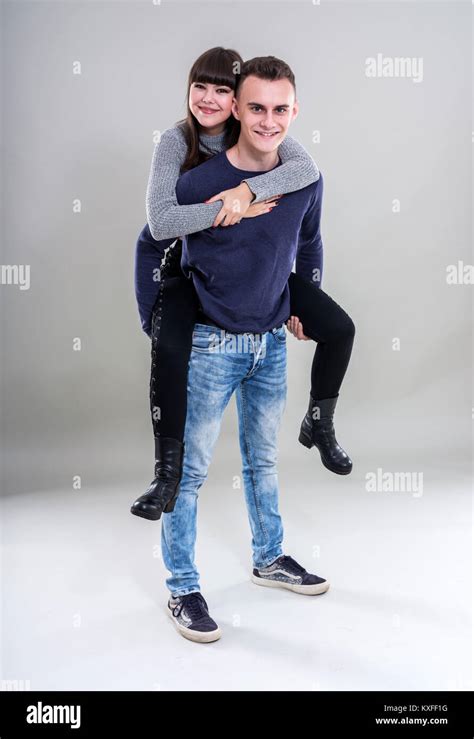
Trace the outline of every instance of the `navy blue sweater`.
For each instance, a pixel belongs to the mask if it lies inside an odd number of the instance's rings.
[[[233,332],[264,332],[286,321],[290,314],[288,279],[296,259],[296,272],[317,287],[321,286],[323,262],[323,249],[320,226],[323,189],[323,179],[321,173],[319,179],[303,189],[283,195],[278,204],[271,212],[257,217],[244,219],[234,226],[211,228],[189,235],[183,239],[182,267],[185,275],[193,280],[203,312],[219,326]],[[217,192],[237,186],[244,178],[263,173],[238,169],[232,165],[224,151],[182,175],[177,181],[176,192],[178,203],[182,205],[203,202]],[[150,336],[151,316],[158,290],[159,266],[165,250],[174,240],[155,241],[146,225],[138,239],[135,263],[135,288],[143,330]]]

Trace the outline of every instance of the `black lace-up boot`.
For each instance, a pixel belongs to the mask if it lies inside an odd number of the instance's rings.
[[[335,407],[339,396],[324,399],[316,400],[310,395],[309,407],[302,423],[299,438],[300,443],[309,448],[316,446],[320,452],[322,464],[332,472],[339,474],[349,474],[352,469],[352,461],[336,440],[333,419]]]
[[[173,511],[179,492],[179,484],[181,479],[184,450],[184,444],[174,438],[160,437],[155,437],[155,478],[143,495],[134,502],[130,510],[132,514],[151,520],[158,520],[163,512],[168,513]]]

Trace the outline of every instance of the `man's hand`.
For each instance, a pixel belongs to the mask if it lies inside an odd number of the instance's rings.
[[[310,337],[307,337],[303,332],[303,327],[298,317],[292,315],[286,324],[289,331],[299,340],[310,340]]]
[[[221,209],[214,220],[213,227],[222,226],[229,226],[238,223],[244,216],[255,196],[248,187],[247,183],[243,182],[237,187],[219,192],[205,202],[212,203],[222,199],[223,204]]]

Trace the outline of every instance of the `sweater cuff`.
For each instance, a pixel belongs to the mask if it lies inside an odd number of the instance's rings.
[[[255,182],[255,178],[251,178],[249,179],[244,179],[240,182],[245,182],[254,196],[251,202],[252,204],[260,202],[266,198],[266,194],[262,188]]]

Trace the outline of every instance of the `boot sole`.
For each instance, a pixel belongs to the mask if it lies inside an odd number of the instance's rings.
[[[286,583],[279,581],[256,577],[252,572],[251,578],[254,583],[265,587],[280,588],[287,589],[300,594],[309,595],[316,595],[324,593],[329,589],[330,585],[327,581],[323,583],[312,585],[302,585]]]
[[[298,440],[304,446],[310,450],[314,445],[317,449],[318,448],[313,441],[309,439],[304,433],[300,433]],[[325,468],[332,472],[336,474],[345,475],[352,473],[352,467],[348,470],[343,471],[334,469],[327,464],[323,458],[319,449],[318,450],[320,453],[322,463]]]
[[[132,507],[130,510],[132,514],[145,519],[155,521],[160,519],[161,517],[161,513],[157,516],[154,514],[137,509]]]
[[[189,629],[179,624],[179,623],[174,617],[168,606],[166,606],[166,612],[173,622],[177,630],[184,638],[199,643],[208,643],[216,641],[222,637],[222,633],[219,627],[215,630],[211,632],[197,632],[191,629]]]
[[[131,513],[138,516],[146,519],[155,521],[160,519],[163,512],[168,513],[173,512],[177,499],[178,495],[177,493],[173,498],[169,500],[162,512],[157,515],[153,513],[142,510],[138,508],[132,506],[130,510]]]

